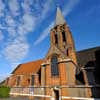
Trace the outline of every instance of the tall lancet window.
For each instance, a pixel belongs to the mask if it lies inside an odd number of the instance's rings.
[[[62,31],[63,42],[66,42],[66,38],[65,31]]]
[[[58,76],[59,74],[58,64],[58,60],[56,55],[54,55],[51,59],[51,75],[54,76]]]

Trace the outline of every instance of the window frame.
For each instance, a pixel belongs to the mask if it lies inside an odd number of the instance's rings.
[[[20,86],[21,78],[21,76],[17,76],[16,85],[16,86]]]

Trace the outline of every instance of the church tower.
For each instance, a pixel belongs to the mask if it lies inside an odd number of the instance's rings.
[[[57,92],[59,95],[68,95],[68,93],[71,94],[71,91],[68,91],[67,88],[61,88],[64,86],[76,85],[76,79],[75,77],[77,64],[76,59],[76,55],[75,51],[74,42],[72,36],[72,35],[66,22],[61,12],[60,8],[57,8],[56,19],[55,23],[54,28],[51,29],[50,34],[50,40],[51,38],[50,46],[49,50],[45,58],[45,60],[43,64],[41,66],[41,86],[45,87],[43,86],[50,87],[45,91],[49,91],[50,95],[56,95]],[[60,100],[58,99],[53,99],[56,100]],[[61,94],[59,94],[60,92]]]
[[[56,18],[55,25],[53,29],[51,29],[51,33],[50,36],[51,34],[50,40],[51,38],[51,46],[55,45],[55,46],[61,50],[66,56],[73,60],[74,63],[77,64],[76,57],[75,48],[73,38],[70,30],[63,16],[59,7],[57,9]]]

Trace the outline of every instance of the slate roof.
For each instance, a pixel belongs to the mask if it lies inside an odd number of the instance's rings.
[[[78,65],[82,66],[80,67],[84,66],[89,62],[97,61],[96,60],[96,52],[99,51],[100,51],[100,47],[96,47],[92,48],[83,50],[77,52],[77,57]]]

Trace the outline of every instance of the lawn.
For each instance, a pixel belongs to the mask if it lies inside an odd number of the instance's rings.
[[[0,86],[0,98],[5,98],[9,97],[10,88],[5,86]]]

